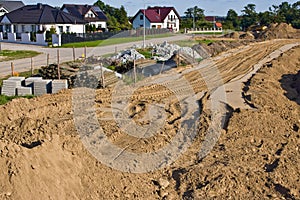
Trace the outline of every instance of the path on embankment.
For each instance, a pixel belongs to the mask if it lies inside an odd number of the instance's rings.
[[[39,67],[47,65],[47,56],[49,53],[49,63],[57,63],[57,50],[59,49],[60,63],[74,60],[73,59],[73,48],[55,48],[44,47],[33,45],[28,45],[12,43],[3,43],[2,41],[1,46],[2,50],[31,50],[43,53],[33,58],[33,64],[34,68],[39,68]],[[107,46],[95,47],[88,47],[86,50],[87,57],[94,55],[94,56],[98,56],[115,53],[116,50],[119,51],[129,48],[135,45],[142,45],[144,41],[140,41],[126,43],[116,44]],[[18,72],[27,71],[31,69],[31,58],[24,58],[26,59],[21,59],[10,61],[0,62],[0,77],[3,76],[11,74],[11,62],[13,62],[15,71]],[[170,37],[147,39],[145,42],[146,45],[152,43],[154,44],[161,43],[165,41],[169,42],[188,39],[191,36],[180,34]],[[81,58],[85,51],[84,48],[75,48],[75,58]]]

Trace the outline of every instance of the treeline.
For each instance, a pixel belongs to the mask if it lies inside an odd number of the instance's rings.
[[[300,28],[300,0],[295,3],[291,4],[287,2],[283,2],[279,5],[272,5],[268,11],[260,12],[256,12],[256,4],[249,4],[241,11],[243,15],[239,16],[235,10],[231,9],[227,12],[227,14],[225,18],[222,22],[224,29],[228,29],[243,30],[245,31],[250,29],[255,26],[267,26],[272,23],[286,23],[290,24],[295,28]],[[204,10],[196,6],[193,8],[188,8],[181,22],[181,28],[190,28],[194,27],[198,28],[209,27],[213,27],[212,23],[208,23],[205,19]]]
[[[104,3],[100,0],[93,4],[97,6],[105,13],[108,19],[107,23],[107,27],[110,31],[127,30],[132,28],[131,23],[130,25],[129,20],[127,14],[127,13],[123,5],[119,8],[116,8]]]
[[[300,28],[300,1],[293,4],[287,2],[283,2],[279,5],[274,5],[270,7],[268,11],[262,12],[256,12],[256,4],[249,4],[243,8],[241,17],[238,17],[237,13],[233,9],[229,10],[227,14],[225,23],[224,24],[226,28],[234,29],[238,30],[242,29],[243,30],[247,30],[253,26],[267,26],[272,23],[284,23],[291,24],[295,28]]]

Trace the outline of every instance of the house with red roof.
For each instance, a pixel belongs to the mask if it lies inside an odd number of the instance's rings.
[[[143,28],[145,24],[145,28],[154,29],[169,29],[174,31],[178,33],[179,29],[180,16],[174,7],[160,7],[156,6],[154,7],[149,7],[146,9],[140,9],[133,18],[132,21],[133,28],[137,29],[139,28]]]

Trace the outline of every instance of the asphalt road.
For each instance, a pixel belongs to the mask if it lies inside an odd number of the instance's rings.
[[[33,61],[33,66],[35,69],[47,65],[47,56],[49,53],[49,63],[57,63],[58,61],[57,57],[58,53],[57,51],[59,50],[59,57],[60,57],[59,61],[60,63],[73,60],[73,48],[52,48],[44,47],[33,45],[28,45],[12,43],[7,43],[1,42],[1,50],[32,50],[37,51],[42,53],[32,59]],[[133,46],[134,45],[142,45],[144,41],[137,41],[135,42],[125,43],[107,46],[87,48],[86,51],[87,57],[94,55],[95,56],[99,56],[114,53],[117,48],[117,52]],[[0,62],[0,76],[3,76],[11,74],[11,63],[13,62],[14,67],[14,71],[19,72],[31,70],[31,58],[27,58],[25,59],[21,59],[10,61]],[[146,40],[146,44],[153,43],[161,43],[165,41],[171,42],[172,41],[187,39],[190,37],[186,35],[181,34],[175,36],[162,38],[158,38]],[[80,58],[84,53],[84,48],[75,48],[75,57]]]

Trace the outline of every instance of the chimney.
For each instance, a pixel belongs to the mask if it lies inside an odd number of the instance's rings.
[[[42,7],[42,3],[38,3],[37,5],[37,9],[40,9],[41,11]]]

